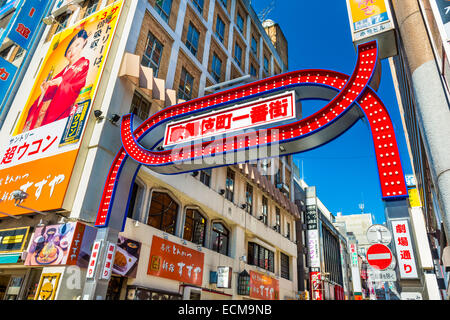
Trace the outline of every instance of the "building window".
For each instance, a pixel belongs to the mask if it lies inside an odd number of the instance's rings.
[[[203,13],[204,1],[205,0],[192,0],[192,4],[193,3],[195,8],[201,13]]]
[[[212,241],[212,250],[219,253],[226,255],[228,255],[228,249],[229,239],[230,235],[229,232],[222,223],[213,223],[211,235]]]
[[[132,189],[130,202],[129,203],[127,217],[131,219],[138,220],[139,222],[140,218],[140,212],[142,204],[144,193],[144,189],[142,186],[135,182]]]
[[[71,15],[70,13],[66,13],[59,15],[56,19],[58,23],[56,28],[55,33],[57,33],[62,30],[66,28],[68,24],[69,20],[69,19]]]
[[[236,23],[236,24],[241,33],[244,34],[244,20],[242,16],[238,13],[237,12]]]
[[[227,168],[226,185],[225,198],[232,202],[233,202],[234,198],[234,189],[235,179],[235,175],[234,171],[229,168]]]
[[[234,58],[236,62],[239,66],[241,66],[242,58],[242,49],[236,42],[235,45],[235,49]]]
[[[255,243],[249,242],[248,245],[248,265],[254,265],[274,273],[274,252],[271,251]]]
[[[213,56],[212,61],[212,75],[216,82],[220,82],[222,62],[214,52]]]
[[[180,82],[178,90],[178,98],[181,99],[186,100],[186,101],[191,99],[192,97],[192,92],[193,82],[194,80],[191,74],[183,67],[182,69]]]
[[[257,77],[257,73],[256,68],[252,65],[250,65],[250,75],[254,77]]]
[[[251,44],[251,51],[253,52],[256,57],[257,55],[257,41],[252,35]]]
[[[262,221],[266,226],[268,223],[268,200],[264,195],[262,198]]]
[[[215,33],[216,35],[222,43],[224,42],[225,30],[225,24],[222,19],[218,16],[217,17],[216,24],[216,28]]]
[[[250,214],[251,216],[253,213],[253,186],[248,183],[247,182],[246,189],[246,209],[245,207],[246,212]]]
[[[290,271],[289,260],[289,256],[284,254],[280,252],[280,273],[281,277],[286,279],[289,280],[290,278]]]
[[[161,42],[149,31],[147,39],[146,48],[143,55],[141,64],[144,66],[149,67],[153,69],[154,77],[157,77],[161,60],[163,50],[163,46]]]
[[[204,246],[205,237],[206,233],[206,220],[203,215],[201,215],[199,211],[194,209],[187,209],[186,212],[184,227],[184,231],[183,238],[196,244]]]
[[[286,226],[286,236],[289,240],[291,236],[290,234],[290,230],[291,228],[290,223],[287,223]]]
[[[175,234],[177,217],[178,211],[178,205],[168,194],[159,192],[153,192],[148,217],[147,224],[170,234]]]
[[[135,90],[132,100],[130,111],[130,113],[136,114],[137,116],[143,120],[145,120],[149,117],[150,113],[150,111],[151,103],[144,98],[141,94],[136,91]]]
[[[186,46],[193,55],[196,56],[198,50],[199,36],[199,31],[190,23],[189,25],[186,42]]]
[[[263,63],[264,67],[264,71],[267,73],[269,73],[269,62],[266,56],[264,56],[264,60]]]
[[[164,21],[168,22],[171,10],[172,4],[172,0],[157,0],[155,5],[155,9],[162,18]]]
[[[87,4],[86,11],[83,18],[84,18],[90,15],[96,11],[98,4],[98,0],[89,0]]]
[[[275,223],[276,230],[277,232],[281,232],[281,217],[280,210],[277,206],[275,209],[276,215],[276,225]]]
[[[210,187],[211,177],[212,173],[212,169],[205,169],[200,171],[200,181],[207,186]]]

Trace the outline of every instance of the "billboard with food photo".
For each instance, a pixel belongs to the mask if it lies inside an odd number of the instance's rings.
[[[77,265],[80,267],[87,267],[90,256],[91,248],[96,236],[96,229],[79,222],[70,222],[65,224],[37,227],[31,239],[28,247],[26,259],[24,264],[30,266],[68,265]]]
[[[27,209],[15,206],[11,192],[19,189],[27,193],[26,206],[41,211],[61,209],[86,124],[108,54],[120,15],[123,0],[112,4],[54,35],[46,55],[43,61],[27,100],[18,119],[12,135],[0,152],[0,211],[12,214],[21,214],[28,213]]]
[[[113,272],[114,274],[131,278],[136,278],[137,270],[141,246],[141,243],[137,241],[131,240],[119,235],[118,242],[115,255],[113,267]]]

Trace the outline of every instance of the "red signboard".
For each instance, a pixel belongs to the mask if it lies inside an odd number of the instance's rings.
[[[369,265],[376,269],[380,270],[384,270],[389,267],[389,266],[392,262],[392,254],[390,250],[387,246],[378,243],[373,245],[368,248],[366,255],[367,261]]]
[[[323,292],[322,294],[323,289],[322,285],[321,274],[320,272],[310,272],[310,278],[311,288],[312,300],[323,300]]]
[[[291,119],[296,117],[295,102],[295,94],[293,91],[252,102],[224,109],[193,118],[186,119],[178,122],[169,123],[166,128],[164,146],[172,145],[214,136],[220,134],[225,134],[251,128],[255,128],[259,126]]]
[[[279,300],[279,281],[269,276],[252,271],[250,271],[250,297],[259,299],[268,300]]]
[[[147,273],[150,275],[161,277],[201,286],[203,277],[204,253],[200,252],[178,244],[155,236],[153,236],[149,265]]]

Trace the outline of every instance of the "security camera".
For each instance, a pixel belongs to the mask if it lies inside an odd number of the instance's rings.
[[[28,195],[27,193],[21,190],[16,190],[12,192],[11,195],[14,198],[15,202],[15,203],[19,203],[26,199]]]

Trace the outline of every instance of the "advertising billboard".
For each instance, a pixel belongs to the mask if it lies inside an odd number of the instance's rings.
[[[415,260],[415,254],[412,243],[412,239],[409,227],[408,219],[402,219],[400,220],[392,220],[392,227],[394,238],[397,257],[398,265],[399,270],[401,279],[414,279],[418,278],[418,272]]]
[[[268,300],[280,300],[279,293],[279,280],[263,274],[254,271],[250,271],[250,297],[259,299]]]
[[[147,274],[192,284],[199,286],[202,286],[204,265],[204,253],[198,251],[176,243],[154,236],[153,237],[151,248],[150,259]]]
[[[24,206],[40,211],[62,209],[65,196],[90,111],[114,35],[122,6],[122,1],[118,1],[54,35],[15,127],[13,133],[0,152],[0,211],[15,215],[29,213],[30,210],[15,206],[12,191],[21,190],[27,194]]]

